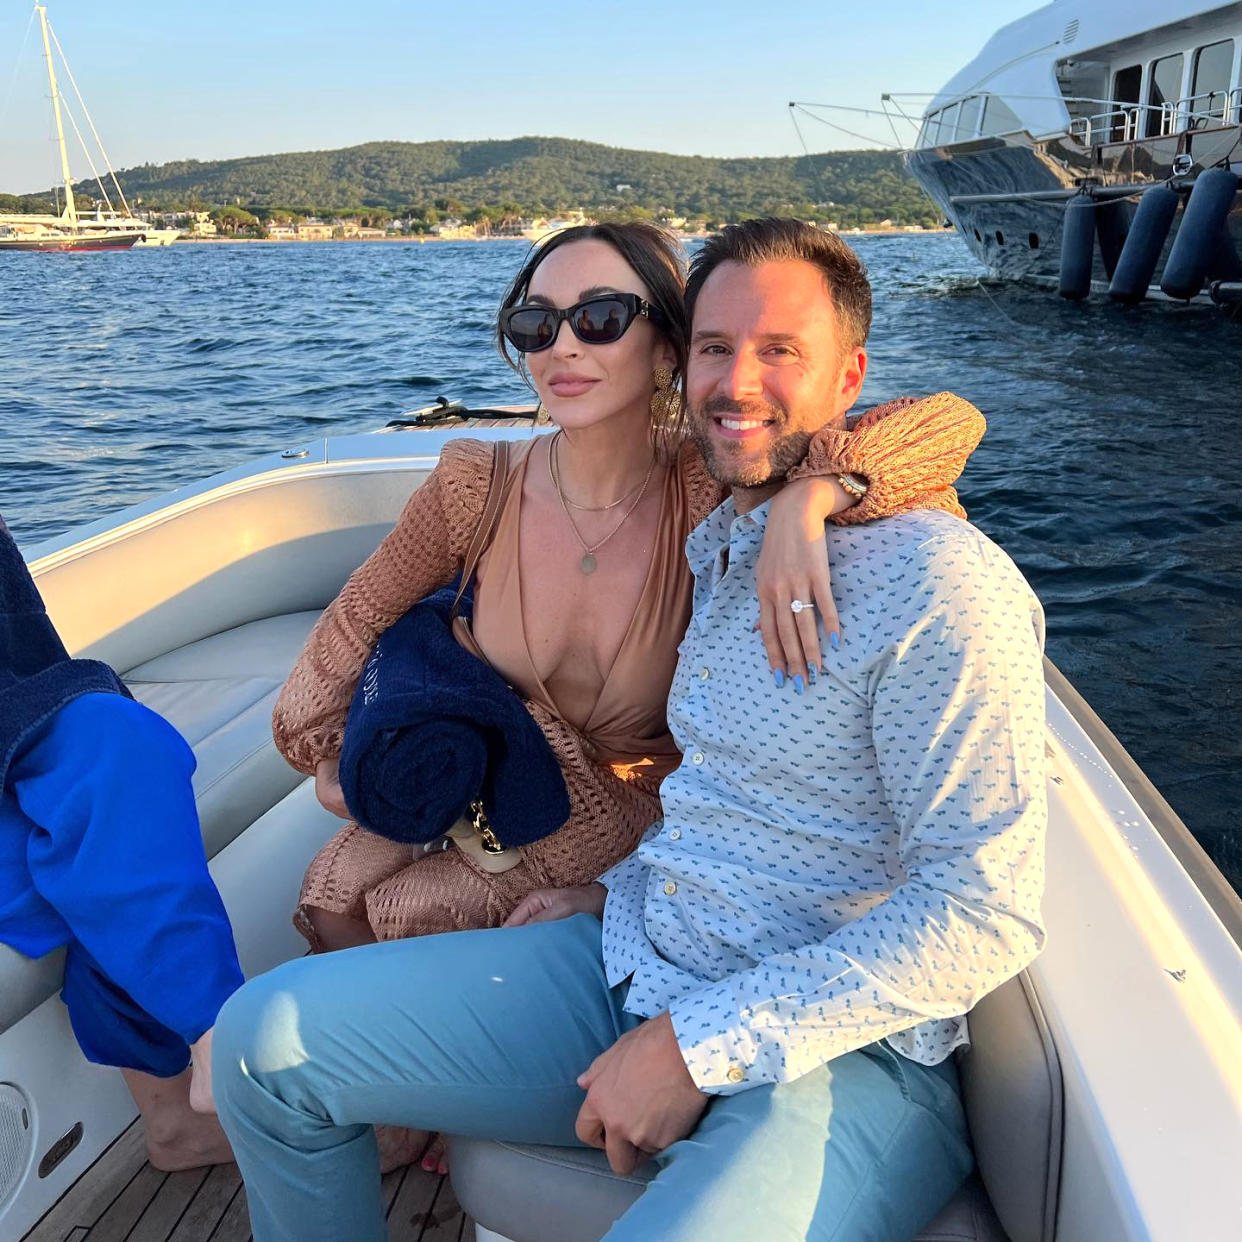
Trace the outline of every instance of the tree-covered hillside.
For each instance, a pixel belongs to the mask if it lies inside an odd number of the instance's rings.
[[[472,207],[508,204],[527,214],[546,214],[578,207],[589,213],[643,209],[658,214],[720,222],[754,214],[784,212],[851,225],[889,218],[902,223],[937,222],[938,212],[907,173],[898,154],[879,151],[837,152],[800,157],[719,159],[627,150],[567,139],[530,137],[503,141],[406,143],[378,142],[341,150],[284,154],[213,162],[187,161],[130,168],[117,174],[129,198],[141,197],[145,206],[175,208],[228,205],[250,208],[284,208],[301,212],[338,212],[368,207],[417,214],[439,202]]]

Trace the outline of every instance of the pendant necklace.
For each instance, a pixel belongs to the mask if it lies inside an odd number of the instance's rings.
[[[654,456],[635,498],[613,530],[601,540],[589,546],[578,529],[570,512],[569,504],[562,488],[559,475],[559,430],[550,447],[548,458],[549,472],[568,522],[583,550],[579,565],[580,571],[585,575],[593,574],[598,565],[594,554],[616,535],[635,510],[645,494],[656,465]],[[601,509],[591,510],[581,506],[574,506],[587,511],[606,511],[621,503],[634,489],[630,489],[624,496]]]

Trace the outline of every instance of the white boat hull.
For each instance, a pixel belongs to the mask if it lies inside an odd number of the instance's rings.
[[[146,228],[140,235],[135,245],[143,248],[170,246],[181,236],[180,230],[174,229],[158,229]]]

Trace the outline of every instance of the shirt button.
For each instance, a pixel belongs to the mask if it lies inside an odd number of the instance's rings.
[[[730,1082],[736,1084],[744,1081],[744,1072],[739,1066],[731,1066],[727,1073],[727,1077]]]
[[[709,679],[711,674],[709,668],[704,667],[700,669],[698,676],[701,681],[705,681]]]
[[[675,895],[677,891],[677,887],[676,883],[670,880],[663,885],[663,890],[664,894],[670,896]]]
[[[669,831],[668,835],[670,840],[676,841],[680,839],[682,835],[681,830],[676,828],[674,828]]]
[[[696,766],[700,766],[703,764],[705,757],[702,752],[694,752],[691,757],[691,762]]]

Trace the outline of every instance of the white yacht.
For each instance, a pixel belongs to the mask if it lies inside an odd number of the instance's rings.
[[[1242,303],[1242,198],[1237,197],[1242,166],[1242,5],[1181,0],[1056,0],[995,32],[980,53],[943,86],[926,107],[907,165],[980,261],[1000,277],[1056,282],[1064,296],[1077,299],[1105,289],[1117,300],[1134,303],[1155,292],[1181,300],[1208,294],[1223,305]]]
[[[1046,667],[1049,828],[1045,951],[1030,968],[983,1000],[970,1015],[972,1046],[960,1065],[979,1172],[919,1238],[924,1242],[1216,1242],[1242,1237],[1238,1158],[1242,1150],[1242,903],[1135,763],[1051,663]],[[305,865],[339,824],[315,799],[312,784],[286,765],[271,741],[271,704],[320,611],[389,529],[454,434],[498,439],[536,434],[527,424],[454,422],[446,405],[437,424],[304,443],[152,500],[28,550],[32,570],[56,625],[73,654],[100,658],[121,670],[134,695],[176,724],[198,756],[194,781],[205,844],[249,974],[264,971],[306,949],[289,922]],[[0,945],[0,1237],[6,1242],[100,1242],[105,1239],[248,1242],[244,1191],[232,1166],[163,1175],[146,1164],[132,1102],[118,1073],[82,1059],[60,998],[61,955],[31,961]],[[615,1179],[594,1150],[454,1142],[450,1185],[415,1167],[386,1178],[391,1238],[404,1242],[595,1242],[645,1185],[646,1172]]]

